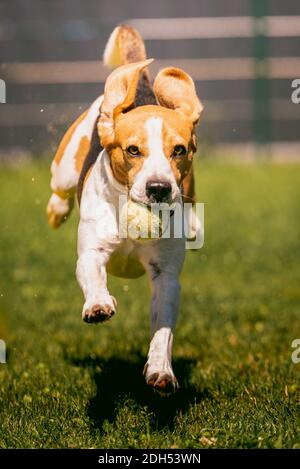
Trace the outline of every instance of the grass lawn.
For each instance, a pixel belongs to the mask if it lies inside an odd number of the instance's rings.
[[[174,397],[162,399],[145,386],[142,372],[149,341],[149,293],[146,278],[131,281],[109,278],[112,294],[118,298],[118,313],[109,323],[98,326],[87,325],[81,320],[82,296],[75,277],[77,213],[58,232],[51,231],[46,224],[45,207],[48,196],[49,172],[45,165],[28,164],[20,169],[0,168],[1,205],[0,260],[0,337],[7,342],[7,364],[0,364],[0,447],[19,447],[178,448],[225,447],[300,448],[300,366],[291,362],[292,340],[300,337],[300,224],[300,167],[279,165],[235,166],[202,162],[197,171],[198,199],[205,202],[205,247],[198,252],[188,252],[182,278],[181,311],[174,343],[174,369],[182,388]]]

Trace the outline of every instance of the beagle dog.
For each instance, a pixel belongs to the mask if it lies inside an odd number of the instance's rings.
[[[115,314],[117,302],[109,292],[107,285],[107,273],[128,278],[135,278],[147,272],[152,288],[151,323],[151,341],[144,371],[147,384],[165,396],[179,387],[171,363],[173,335],[179,306],[180,285],[178,280],[185,256],[185,236],[176,237],[171,233],[170,237],[143,241],[119,238],[118,231],[119,216],[118,209],[120,195],[140,204],[164,203],[170,205],[174,203],[195,202],[194,181],[192,165],[193,155],[196,150],[195,128],[204,109],[197,96],[192,78],[181,69],[171,67],[160,70],[151,87],[147,66],[153,61],[146,58],[145,46],[138,32],[129,26],[117,26],[110,36],[104,54],[104,64],[114,69],[106,80],[104,92],[72,125],[62,139],[51,167],[52,176],[51,183],[52,194],[47,207],[49,224],[55,229],[69,216],[77,191],[80,208],[80,219],[78,231],[78,257],[76,274],[85,298],[82,314],[83,320],[89,323],[98,323],[108,320]],[[194,211],[191,220],[191,230],[194,234],[202,228]]]

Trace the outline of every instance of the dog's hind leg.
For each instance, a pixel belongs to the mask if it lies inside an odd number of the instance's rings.
[[[95,124],[99,115],[99,109],[103,98],[102,96],[92,103],[90,108],[81,115],[72,125],[65,134],[59,146],[51,166],[51,189],[53,193],[50,198],[47,208],[48,223],[54,228],[59,227],[63,221],[65,221],[73,208],[75,196],[80,175],[83,165],[90,148],[93,131]]]

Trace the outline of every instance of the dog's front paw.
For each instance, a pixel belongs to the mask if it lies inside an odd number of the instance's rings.
[[[104,322],[108,320],[115,314],[116,306],[116,300],[111,296],[107,301],[103,300],[86,303],[83,308],[83,312],[82,314],[83,320],[87,323],[95,323],[95,324]]]
[[[144,370],[147,385],[151,387],[162,396],[168,396],[176,392],[179,387],[178,382],[175,376],[171,370],[167,371],[158,371],[154,372],[152,371],[148,372],[149,369],[147,363]]]

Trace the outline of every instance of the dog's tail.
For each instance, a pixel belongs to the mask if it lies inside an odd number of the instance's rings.
[[[114,29],[109,38],[104,51],[103,58],[103,62],[108,68],[113,69],[121,65],[124,65],[130,63],[142,61],[146,60],[147,56],[144,42],[137,30],[130,26],[126,25],[119,25]]]
[[[127,25],[119,25],[114,29],[109,38],[103,56],[103,64],[112,69],[122,65],[146,60],[147,58],[146,50],[144,42],[138,31],[132,27]],[[135,106],[139,106],[151,104],[153,105],[157,104],[157,102],[151,86],[149,73],[147,67],[141,73],[136,93]]]

